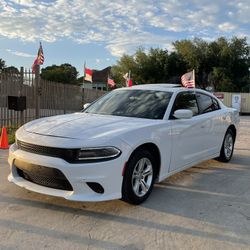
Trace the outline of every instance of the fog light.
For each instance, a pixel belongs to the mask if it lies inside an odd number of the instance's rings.
[[[93,191],[97,193],[102,194],[104,193],[104,189],[99,183],[93,182],[87,182],[87,184]]]

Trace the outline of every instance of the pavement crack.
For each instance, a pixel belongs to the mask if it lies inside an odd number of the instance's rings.
[[[239,212],[242,216],[243,216],[248,220],[250,220],[250,216],[243,214],[245,213]]]

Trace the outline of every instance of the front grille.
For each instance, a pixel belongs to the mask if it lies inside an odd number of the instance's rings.
[[[18,175],[26,180],[39,185],[51,188],[69,191],[72,191],[73,189],[71,185],[63,173],[59,170],[55,168],[51,168],[43,166],[27,163],[16,159],[14,163],[17,170]]]
[[[38,145],[28,143],[18,140],[17,141],[17,147],[22,150],[25,151],[37,154],[49,156],[54,157],[61,158],[69,162],[73,162],[76,160],[78,153],[79,149],[67,149],[52,147],[50,147]]]

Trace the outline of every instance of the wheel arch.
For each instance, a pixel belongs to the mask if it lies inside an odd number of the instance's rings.
[[[232,124],[228,127],[227,132],[229,129],[233,132],[234,136],[234,141],[235,141],[237,133],[237,131],[235,125]]]
[[[134,149],[129,158],[130,159],[134,153],[135,154],[137,152],[142,149],[149,151],[152,155],[156,161],[156,169],[154,169],[155,173],[155,179],[157,179],[159,175],[161,166],[161,158],[160,151],[157,145],[151,142],[149,142],[140,145]]]

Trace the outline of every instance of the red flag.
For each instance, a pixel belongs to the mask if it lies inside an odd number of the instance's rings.
[[[85,67],[85,72],[84,70],[85,75],[84,78],[87,82],[88,81],[92,82],[92,75],[93,73],[91,69]]]
[[[36,58],[32,66],[32,73],[34,74],[36,69],[36,65],[38,65],[38,59]]]
[[[133,83],[132,84],[132,79],[128,79],[127,84],[128,87],[132,87]]]
[[[131,87],[133,85],[131,77],[131,71],[127,72],[127,73],[123,75],[123,77],[126,81],[126,85],[127,87]]]

